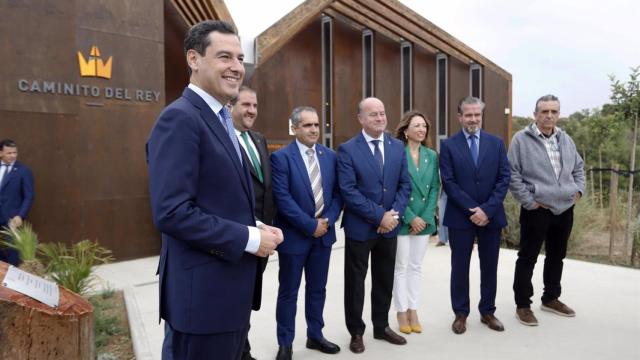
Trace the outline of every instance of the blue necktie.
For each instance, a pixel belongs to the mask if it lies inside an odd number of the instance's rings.
[[[235,131],[231,117],[226,108],[223,106],[219,113],[220,116],[224,122],[228,135],[235,149],[239,159],[242,164],[242,157],[240,152],[239,143]]]
[[[478,163],[478,145],[476,140],[477,136],[473,134],[469,136],[470,142],[470,150],[473,161],[475,166],[477,167]]]
[[[383,174],[384,163],[382,154],[380,150],[379,145],[380,140],[372,140],[371,142],[373,143],[374,147],[374,157],[379,166],[381,174],[382,172]]]

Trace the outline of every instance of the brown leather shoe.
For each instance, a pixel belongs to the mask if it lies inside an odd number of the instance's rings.
[[[382,334],[375,334],[374,332],[374,337],[375,339],[384,340],[392,344],[399,345],[403,345],[407,343],[406,339],[403,337],[394,332],[391,328],[387,326]]]
[[[452,331],[456,334],[463,334],[466,330],[466,320],[467,316],[466,315],[456,314],[455,320],[452,324]]]
[[[349,347],[352,352],[358,354],[364,352],[365,348],[363,341],[362,335],[354,335],[351,337],[351,341]]]
[[[529,326],[538,326],[538,321],[536,317],[534,315],[530,308],[517,308],[516,311],[516,317],[519,321],[521,324]]]
[[[486,314],[481,317],[481,321],[482,323],[487,325],[490,329],[497,331],[504,331],[504,327],[502,323],[492,314]]]
[[[575,317],[575,311],[570,308],[566,305],[557,299],[556,299],[549,302],[542,304],[541,307],[542,310],[554,313],[562,316],[569,317]]]

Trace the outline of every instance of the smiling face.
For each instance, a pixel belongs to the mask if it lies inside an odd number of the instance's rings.
[[[235,128],[240,131],[246,131],[252,128],[256,119],[258,111],[258,104],[255,92],[248,90],[242,90],[239,94],[236,102],[232,109],[231,113]]]
[[[415,143],[422,143],[428,134],[428,126],[426,120],[422,117],[418,115],[412,117],[404,133],[406,137],[407,141]]]
[[[560,103],[557,101],[540,101],[537,105],[536,110],[534,113],[535,122],[539,130],[545,134],[550,135],[553,131],[559,118],[560,112]]]
[[[387,124],[387,120],[384,105],[378,98],[367,98],[360,103],[360,111],[357,117],[365,132],[372,137],[377,138],[385,131]]]
[[[320,133],[320,128],[319,119],[317,113],[310,111],[302,111],[300,114],[300,120],[297,126],[293,126],[293,124],[291,128],[299,142],[310,148],[317,143]]]
[[[205,50],[204,55],[200,55],[196,50],[192,49],[187,51],[187,62],[192,71],[191,78],[191,82],[202,89],[215,98],[222,104],[226,103],[237,96],[245,73],[243,62],[244,57],[238,36],[234,34],[228,34],[215,31],[208,34],[211,43]]]
[[[468,134],[475,134],[481,129],[482,125],[482,115],[483,111],[481,103],[474,103],[472,104],[466,104],[461,106],[462,113],[458,115],[458,119],[461,125],[465,130]]]

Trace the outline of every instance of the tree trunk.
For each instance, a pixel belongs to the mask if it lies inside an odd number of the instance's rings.
[[[87,300],[63,287],[59,287],[60,293],[60,300],[58,308],[52,308],[29,297],[0,285],[0,359],[25,360],[70,359],[86,360],[95,358],[94,332],[93,325],[93,308]],[[8,264],[0,261],[0,279],[3,281],[8,269]]]
[[[600,210],[602,211],[604,206],[603,203],[603,172],[599,170],[599,200]],[[599,162],[598,166],[601,170],[602,168],[602,146],[600,146],[599,149]]]
[[[609,259],[613,264],[613,254],[615,239],[615,233],[617,221],[617,197],[618,187],[618,173],[619,165],[612,165],[613,170],[610,177],[610,199],[609,203],[610,209],[610,230],[609,253]]]
[[[635,119],[635,124],[634,126],[632,143],[630,165],[630,171],[632,171],[630,175],[629,182],[628,194],[627,203],[627,217],[625,233],[624,242],[624,253],[629,254],[631,245],[630,243],[633,238],[631,234],[631,223],[633,215],[633,209],[632,205],[633,195],[633,189],[634,177],[633,172],[635,169],[635,157],[637,141],[638,121],[638,116],[636,112]]]

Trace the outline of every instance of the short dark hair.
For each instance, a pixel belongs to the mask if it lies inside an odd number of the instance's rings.
[[[536,102],[535,108],[534,109],[534,113],[537,113],[538,111],[538,106],[540,102],[544,102],[553,101],[560,103],[559,98],[556,96],[551,94],[547,94],[539,98]]]
[[[237,32],[233,25],[227,22],[218,20],[206,20],[196,24],[189,29],[184,40],[184,54],[186,55],[189,50],[194,50],[203,57],[209,44],[210,45],[211,41],[209,34],[213,32],[219,32],[225,34],[231,34],[237,36]],[[191,70],[189,66],[189,74],[191,74]]]
[[[7,147],[16,148],[17,146],[16,142],[10,139],[2,139],[4,140],[0,141],[0,151],[4,150],[4,147]]]
[[[238,93],[239,94],[244,91],[251,92],[249,93],[257,94],[255,90],[245,85],[243,85],[239,88]],[[231,106],[235,106],[236,102],[237,103],[239,95],[230,101]]]
[[[420,117],[425,120],[427,131],[425,138],[421,143],[426,147],[431,148],[431,144],[430,133],[431,125],[430,121],[422,112],[415,110],[410,110],[412,111],[405,112],[396,129],[395,133],[395,137],[407,144],[407,139],[404,133],[410,124],[411,120],[416,116]]]

